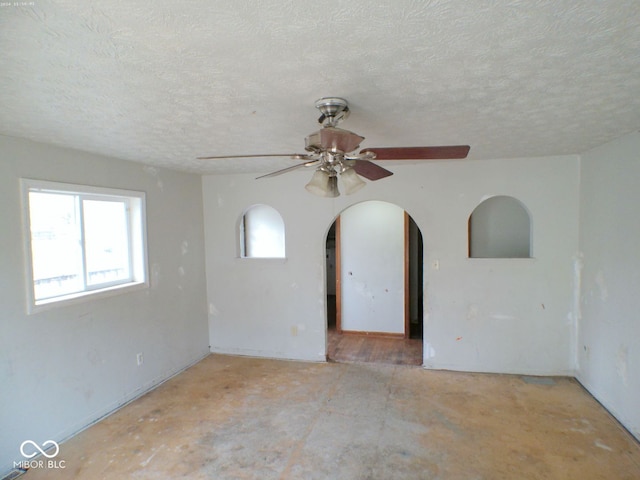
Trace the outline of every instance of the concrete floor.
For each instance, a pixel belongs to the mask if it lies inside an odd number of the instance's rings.
[[[211,355],[185,372],[61,445],[57,461],[64,460],[66,469],[31,469],[23,479],[228,479],[640,479],[640,445],[610,417],[608,413],[573,380],[565,378],[539,379],[516,376],[429,371],[419,367],[372,364],[306,363]]]

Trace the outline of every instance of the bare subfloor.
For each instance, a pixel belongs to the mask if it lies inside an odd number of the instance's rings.
[[[305,363],[213,355],[60,446],[58,461],[64,460],[66,469],[31,469],[22,479],[49,479],[306,479],[640,479],[640,447],[578,383],[567,378],[535,379],[516,376],[429,371],[418,367],[373,364]]]

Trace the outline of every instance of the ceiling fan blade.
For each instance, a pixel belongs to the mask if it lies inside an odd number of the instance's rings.
[[[294,154],[289,153],[285,154],[259,154],[237,155],[224,155],[218,156],[196,157],[196,158],[201,160],[216,159],[246,158],[252,158],[275,157],[289,157],[293,159],[301,159],[308,158],[310,154]]]
[[[318,158],[310,161],[291,166],[283,169],[279,170],[257,177],[256,179],[260,179],[265,178],[276,176],[303,167],[307,167],[312,166],[320,162]]]
[[[433,159],[461,159],[466,157],[470,149],[469,145],[457,145],[453,146],[438,146],[416,147],[396,147],[374,148],[366,148],[359,153],[372,152],[376,154],[376,160],[410,160]]]
[[[372,181],[378,180],[389,176],[393,175],[393,172],[387,170],[367,160],[358,160],[354,163],[353,167],[357,174],[362,176]]]

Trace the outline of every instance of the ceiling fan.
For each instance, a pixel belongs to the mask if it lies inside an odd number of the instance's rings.
[[[213,159],[263,157],[287,157],[304,162],[258,177],[263,178],[279,175],[303,167],[317,167],[311,180],[305,187],[311,193],[325,197],[336,197],[340,195],[337,182],[339,174],[347,194],[353,194],[366,184],[359,176],[374,181],[394,174],[371,161],[374,160],[411,160],[456,159],[466,158],[470,148],[466,145],[444,146],[365,148],[356,153],[364,137],[337,127],[339,123],[347,118],[350,113],[348,103],[345,99],[337,97],[323,97],[315,102],[315,107],[322,113],[318,120],[322,128],[306,137],[305,146],[306,154],[264,154],[232,155],[197,157],[204,160]]]

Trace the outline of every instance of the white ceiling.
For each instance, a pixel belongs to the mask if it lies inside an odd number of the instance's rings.
[[[291,165],[291,159],[255,159],[195,160],[200,155],[304,152],[304,137],[319,128],[314,101],[323,96],[342,96],[350,102],[351,116],[340,126],[366,137],[362,147],[470,144],[473,159],[521,157],[578,153],[640,128],[640,2],[636,0],[502,0],[388,0],[245,0],[61,1],[29,0],[0,5],[0,133],[165,167],[203,173],[264,172]]]

